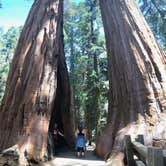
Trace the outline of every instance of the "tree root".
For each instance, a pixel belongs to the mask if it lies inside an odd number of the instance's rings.
[[[110,166],[124,166],[124,153],[120,152],[119,153],[111,154],[107,161],[107,164]]]

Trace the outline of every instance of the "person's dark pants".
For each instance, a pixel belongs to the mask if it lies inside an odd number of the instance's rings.
[[[77,152],[84,152],[84,148],[82,147],[77,147]]]
[[[85,155],[84,151],[85,153],[84,147],[77,147],[77,155],[78,157],[82,156],[86,156]]]

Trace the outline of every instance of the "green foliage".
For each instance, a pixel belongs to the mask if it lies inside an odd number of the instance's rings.
[[[166,52],[166,1],[164,0],[137,0],[138,3],[144,15],[152,30],[155,36],[159,43],[164,49]]]
[[[4,32],[2,27],[0,27],[0,48],[3,48],[4,46],[4,42],[3,38]]]
[[[69,1],[65,3],[64,18],[64,31],[65,47],[65,51],[67,58],[67,63],[69,68],[69,72],[71,84],[73,88],[74,92],[75,107],[77,112],[78,123],[83,121],[85,125],[90,131],[92,133],[93,130],[96,135],[99,132],[97,126],[104,125],[106,121],[102,121],[102,124],[100,122],[100,117],[106,120],[106,111],[107,95],[105,83],[107,82],[107,63],[104,34],[102,32],[102,27],[103,29],[98,3],[94,0],[86,0],[88,1],[77,3],[72,3]]]
[[[16,47],[19,35],[22,29],[22,26],[18,27],[10,27],[6,33],[5,33],[3,37],[5,45],[6,48],[10,51],[14,51]]]
[[[14,53],[20,32],[22,28],[23,27],[13,27],[9,28],[7,32],[4,32],[3,28],[1,26],[0,29],[0,65],[1,63],[0,68],[0,105],[4,94],[6,82],[9,70],[9,65]]]
[[[7,77],[9,70],[9,62],[6,62],[6,58],[4,58],[4,57],[0,55],[0,65],[1,63],[0,72],[0,103],[1,105],[2,98],[4,94],[5,88]]]

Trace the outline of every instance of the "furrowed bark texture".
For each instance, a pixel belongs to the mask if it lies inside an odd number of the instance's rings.
[[[11,66],[7,82],[6,89],[1,108],[0,115],[0,120],[1,124],[0,129],[0,148],[1,150],[9,147],[15,144],[19,144],[19,150],[22,155],[25,151],[29,159],[42,159],[46,155],[47,157],[47,135],[52,111],[59,111],[54,109],[57,85],[57,76],[61,87],[61,99],[60,101],[61,109],[63,127],[67,137],[71,137],[71,128],[67,128],[65,122],[70,120],[68,108],[70,101],[70,94],[68,77],[63,48],[63,0],[36,0],[33,5],[20,37]]]
[[[163,52],[158,45],[152,33],[134,0],[100,0],[100,5],[106,38],[108,57],[108,65],[110,86],[109,95],[109,102],[108,123],[106,128],[101,137],[99,138],[96,150],[101,157],[108,158],[111,152],[112,159],[116,159],[121,160],[123,166],[124,134],[130,134],[133,138],[138,134],[144,134],[145,138],[145,144],[152,144],[152,138],[166,138],[166,58]]]

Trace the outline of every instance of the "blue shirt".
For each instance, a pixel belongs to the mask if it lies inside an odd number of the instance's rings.
[[[85,136],[83,135],[78,135],[76,139],[76,147],[85,147]]]

